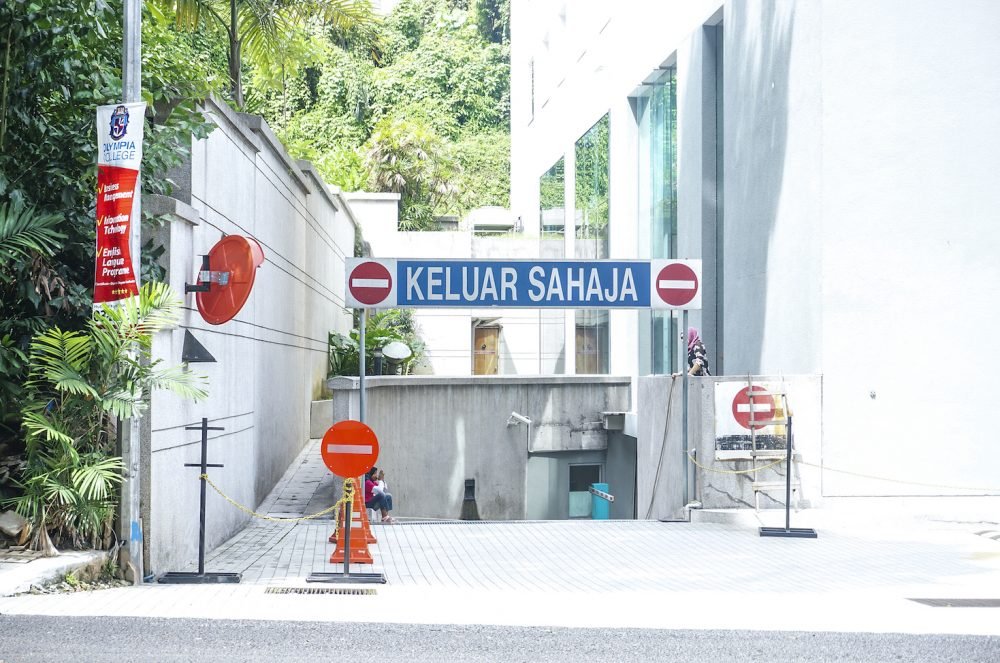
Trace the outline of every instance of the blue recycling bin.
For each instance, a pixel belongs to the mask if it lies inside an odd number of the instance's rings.
[[[610,518],[610,501],[591,493],[592,503],[592,519],[597,520],[606,520]],[[594,483],[590,485],[594,489],[606,493],[610,491],[607,483]]]

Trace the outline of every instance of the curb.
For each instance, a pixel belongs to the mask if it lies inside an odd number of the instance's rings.
[[[57,557],[39,558],[26,563],[0,563],[0,597],[11,596],[29,591],[32,585],[42,584],[58,580],[69,572],[91,567],[98,567],[106,561],[108,553],[100,551],[72,551],[60,553]]]

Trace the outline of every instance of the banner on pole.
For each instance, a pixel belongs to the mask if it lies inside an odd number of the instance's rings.
[[[145,102],[102,106],[97,108],[98,159],[98,174],[96,212],[96,238],[94,304],[115,302],[138,294],[137,279],[134,271],[130,243],[132,224],[142,222],[133,216],[135,196],[140,195],[139,187],[144,125]]]

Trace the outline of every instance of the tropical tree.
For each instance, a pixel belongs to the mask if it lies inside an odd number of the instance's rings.
[[[66,0],[0,0],[0,204],[6,205],[3,223],[12,242],[21,242],[22,251],[0,254],[0,423],[0,464],[6,455],[24,452],[20,431],[20,398],[14,393],[26,380],[27,355],[33,335],[53,325],[65,330],[82,330],[91,315],[94,268],[96,180],[94,106],[121,101],[122,1]],[[144,20],[143,96],[156,120],[147,122],[143,153],[143,192],[168,193],[171,184],[165,173],[188,157],[192,139],[206,136],[211,126],[196,109],[196,102],[216,90],[222,78],[213,74],[218,67],[204,56],[192,35],[179,33],[172,23]],[[46,226],[59,235],[57,242],[44,242],[45,253],[23,242],[31,238],[25,218],[54,220]]]
[[[143,285],[139,296],[114,307],[106,305],[96,312],[83,331],[64,331],[55,326],[35,336],[30,348],[30,368],[22,414],[26,441],[26,467],[16,483],[23,494],[5,501],[30,522],[32,547],[54,555],[54,542],[105,548],[109,543],[123,464],[114,454],[118,421],[142,415],[152,389],[166,389],[188,398],[206,398],[205,381],[178,366],[168,367],[150,357],[152,334],[176,324],[182,304],[166,284],[150,282]]]
[[[375,17],[370,0],[158,0],[161,5],[174,11],[178,26],[192,30],[202,28],[223,31],[228,43],[227,58],[233,102],[241,109],[245,104],[242,80],[243,57],[262,70],[294,61],[296,47],[302,48],[296,30],[309,21],[319,21],[324,27],[337,31],[366,28],[374,23]]]
[[[401,193],[399,228],[403,230],[425,230],[435,227],[434,215],[447,209],[458,193],[453,181],[459,168],[451,156],[449,145],[429,127],[418,119],[386,117],[377,124],[370,139],[365,162],[369,175],[369,183],[375,190]]]
[[[390,309],[377,312],[367,320],[365,337],[366,373],[374,375],[375,361],[375,351],[394,341],[402,342],[411,349],[412,355],[402,362],[402,373],[407,374],[412,366],[423,356],[424,344],[420,339],[411,309]],[[360,334],[358,329],[354,329],[346,336],[337,332],[329,332],[328,363],[328,376],[359,375],[360,359]]]
[[[24,390],[19,379],[27,365],[27,354],[18,346],[17,339],[21,332],[32,327],[32,321],[21,318],[19,308],[5,305],[19,297],[40,296],[43,288],[49,287],[49,282],[40,277],[45,268],[45,259],[54,254],[65,235],[56,229],[63,218],[58,214],[42,212],[19,203],[0,203],[0,441],[14,435],[19,418],[16,414],[17,406]]]

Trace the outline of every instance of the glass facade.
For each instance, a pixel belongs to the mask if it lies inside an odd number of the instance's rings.
[[[645,152],[640,160],[641,204],[648,221],[650,258],[677,258],[677,137],[676,70],[670,68],[640,104],[640,149]],[[650,319],[651,373],[664,374],[679,371],[681,359],[678,355],[679,324],[677,314],[669,311],[653,311]]]
[[[609,207],[610,175],[609,152],[609,115],[606,114],[577,141],[575,147],[576,166],[575,171],[575,234],[576,258],[604,259],[609,257]]]
[[[610,117],[607,113],[575,143],[575,258],[580,259],[605,259],[609,257],[610,185]],[[607,310],[588,309],[575,311],[575,343],[576,347],[575,370],[576,374],[606,374],[610,372],[609,319]]]
[[[565,257],[566,182],[565,175],[565,158],[561,158],[542,175],[539,181],[539,211],[540,237],[539,256],[543,259],[559,259]],[[539,374],[562,374],[566,373],[565,347],[566,343],[565,330],[565,312],[561,309],[539,309]]]

